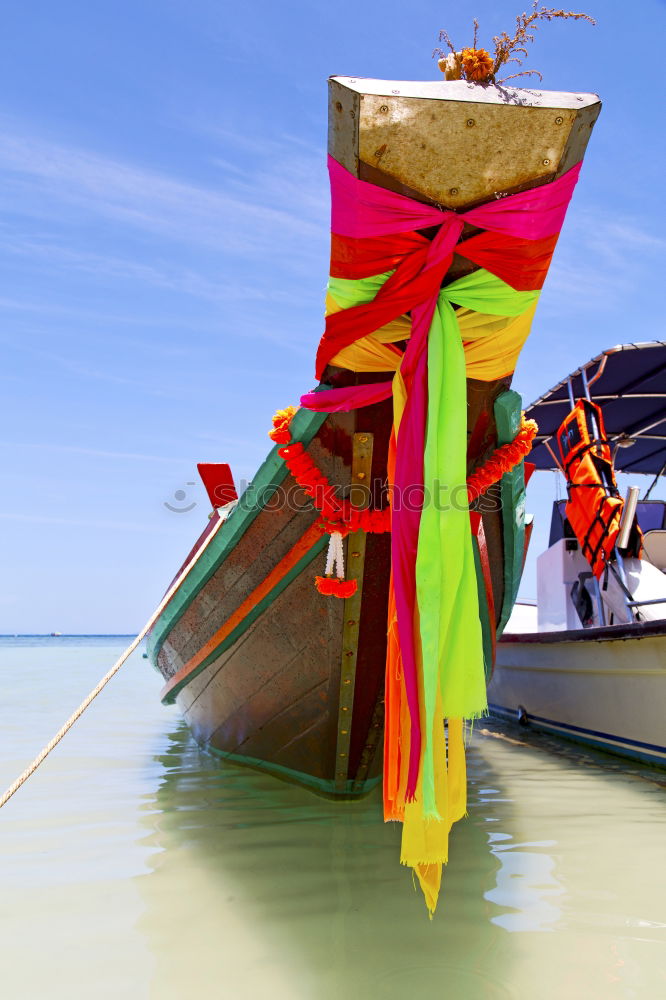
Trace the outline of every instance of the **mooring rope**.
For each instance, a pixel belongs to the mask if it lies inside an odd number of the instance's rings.
[[[7,789],[0,799],[0,809],[4,805],[36,770],[48,755],[62,739],[111,679],[119,670],[151,629],[175,593],[215,536],[226,519],[225,515],[221,517],[201,546],[179,574],[167,591],[161,601],[140,632],[109,671],[105,675],[33,761]]]

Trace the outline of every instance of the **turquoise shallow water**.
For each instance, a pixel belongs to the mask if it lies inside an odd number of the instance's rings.
[[[0,813],[2,998],[175,998],[190,996],[308,1000],[410,998],[550,1000],[557,998],[656,998],[666,995],[666,910],[663,835],[666,810],[663,775],[490,723],[477,724],[469,754],[470,816],[455,828],[444,891],[435,920],[430,923],[407,870],[399,866],[399,829],[382,824],[379,791],[360,803],[334,804],[266,776],[215,760],[195,747],[176,711],[159,705],[160,680],[137,653],[46,762]],[[122,638],[0,639],[0,781],[8,786],[126,646]]]

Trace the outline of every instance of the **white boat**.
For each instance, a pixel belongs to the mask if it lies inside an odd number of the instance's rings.
[[[636,488],[629,491],[622,513],[622,527],[603,574],[595,578],[565,515],[566,500],[554,502],[548,549],[537,558],[537,605],[517,604],[497,648],[496,667],[487,693],[492,712],[606,751],[666,767],[666,501],[646,499],[638,501]],[[666,468],[666,342],[652,342],[617,346],[592,359],[531,405],[526,414],[540,425],[530,459],[538,469],[562,469],[557,440],[558,428],[577,397],[590,399],[600,407],[616,472],[653,474],[655,484]],[[635,518],[643,533],[640,559],[627,554],[626,540]]]

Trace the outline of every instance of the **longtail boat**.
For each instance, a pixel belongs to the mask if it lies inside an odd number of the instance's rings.
[[[433,910],[451,822],[465,813],[462,720],[483,715],[496,644],[516,598],[527,541],[524,512],[525,465],[535,428],[521,420],[521,399],[509,388],[600,106],[597,95],[544,92],[456,81],[422,83],[334,77],[329,80],[329,168],[332,189],[331,266],[324,332],[316,358],[317,388],[273,419],[273,449],[242,496],[216,508],[189,558],[190,570],[153,629],[149,653],[164,679],[163,702],[177,702],[198,742],[229,760],[253,766],[330,796],[359,797],[384,777],[385,818],[405,820],[402,861],[415,867]]]

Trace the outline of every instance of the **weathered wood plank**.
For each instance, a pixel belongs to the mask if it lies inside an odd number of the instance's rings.
[[[344,600],[342,647],[340,678],[335,780],[337,789],[342,790],[349,777],[349,753],[351,737],[359,637],[363,592],[366,543],[366,532],[360,531],[349,534],[346,540],[346,578],[357,582],[357,592]],[[353,490],[358,485],[365,488],[359,491],[360,497],[354,506],[367,508],[372,468],[373,436],[368,433],[355,433],[354,438],[351,476],[352,490],[351,503],[355,501]]]

